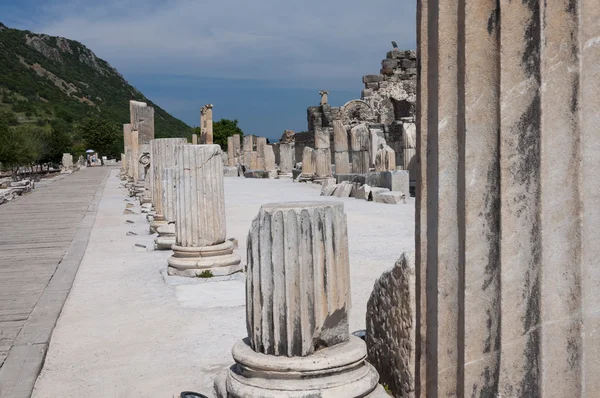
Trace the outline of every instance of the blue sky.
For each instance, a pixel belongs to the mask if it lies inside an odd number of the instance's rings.
[[[11,27],[65,37],[81,42],[120,71],[127,80],[160,106],[191,125],[199,125],[199,108],[206,103],[214,104],[214,118],[238,119],[245,132],[263,135],[273,139],[279,138],[285,129],[306,130],[306,108],[319,102],[318,90],[330,90],[330,103],[335,107],[360,96],[362,75],[378,73],[381,61],[394,39],[402,49],[415,49],[416,0],[253,0],[23,0],[0,0],[0,21]]]

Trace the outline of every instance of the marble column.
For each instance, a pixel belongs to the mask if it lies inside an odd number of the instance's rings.
[[[71,174],[73,171],[73,156],[69,153],[63,153],[61,165],[61,174]]]
[[[379,172],[386,171],[394,171],[396,168],[395,157],[396,159],[395,152],[392,148],[385,144],[381,144],[379,149],[376,153],[375,164],[375,171]]]
[[[283,176],[291,176],[295,165],[295,142],[289,142],[291,143],[280,144],[279,148],[280,150],[280,169],[279,173]]]
[[[227,165],[231,167],[235,166],[236,162],[235,150],[234,146],[233,137],[228,137],[227,142],[227,154],[228,158]]]
[[[273,148],[271,145],[266,145],[264,149],[265,158],[264,159],[264,170],[269,173],[270,178],[275,178],[277,175],[275,156]]]
[[[125,169],[122,179],[126,179],[129,177],[133,178],[133,174],[134,173],[130,172],[131,166],[131,124],[123,124],[123,129],[124,151],[126,160],[124,169]]]
[[[316,177],[320,179],[325,178],[332,177],[331,159],[330,138],[330,132],[328,128],[315,128],[315,171]]]
[[[370,133],[366,125],[361,124],[352,128],[350,134],[350,138],[352,153],[351,155],[352,159],[352,173],[357,174],[365,174],[369,172],[370,162],[369,148],[370,146]]]
[[[316,161],[315,156],[315,152],[311,147],[306,146],[303,150],[302,169],[302,177],[313,178],[315,174],[315,163]]]
[[[173,237],[173,231],[162,228],[163,233],[159,232],[159,227],[163,227],[170,223],[176,222],[173,217],[168,219],[164,201],[165,194],[164,190],[165,188],[164,181],[165,175],[163,171],[166,168],[175,168],[175,147],[179,145],[183,145],[187,144],[187,138],[164,138],[162,139],[156,139],[151,142],[152,158],[153,184],[152,201],[155,211],[154,219],[150,225],[150,231],[159,233],[159,237],[166,233],[172,241]],[[164,244],[157,249],[168,249],[171,247]],[[174,211],[169,213],[173,215]]]
[[[254,136],[248,135],[250,136],[244,136],[243,139],[243,155],[242,164],[247,168],[251,167],[250,166],[250,160],[251,155],[249,155],[253,152],[254,144]]]
[[[600,314],[597,309],[600,298],[600,173],[600,137],[598,133],[600,101],[600,3],[593,0],[522,1],[517,2],[489,0],[455,3],[433,0],[419,2],[419,56],[417,160],[417,339],[416,396],[589,397],[600,396]]]
[[[138,135],[139,135],[137,130],[131,130],[131,168],[132,180],[134,184],[138,182],[139,178],[139,146]]]
[[[176,244],[176,235],[175,226],[176,216],[175,211],[176,207],[175,196],[175,169],[168,167],[161,169],[162,172],[160,182],[162,186],[160,190],[163,209],[163,217],[166,223],[162,223],[155,228],[158,235],[155,241],[155,250],[170,250],[173,245]]]
[[[213,106],[214,105],[210,104],[205,105],[204,118],[205,127],[203,143],[209,145],[213,144]]]
[[[265,170],[265,148],[267,145],[267,141],[265,137],[257,137],[256,140],[257,163],[255,171],[256,170]]]
[[[203,106],[200,111],[200,144],[204,144],[206,128],[206,115],[205,117],[206,106]]]
[[[175,147],[176,171],[176,244],[171,247],[175,254],[168,260],[168,275],[196,277],[202,274],[209,276],[218,276],[231,274],[242,269],[240,257],[234,253],[233,243],[226,239],[226,228],[223,165],[221,158],[221,148],[217,145],[181,145]]]
[[[198,135],[196,134],[192,134],[192,144],[194,145],[198,145]]]
[[[351,174],[351,169],[349,160],[348,143],[348,135],[346,129],[341,120],[334,120],[333,124],[334,142],[334,160],[336,168],[336,174]]]
[[[239,163],[243,152],[242,150],[240,138],[240,134],[234,134],[233,137],[234,152],[235,158],[237,158]]]
[[[379,385],[377,372],[366,360],[366,345],[362,340],[349,334],[348,315],[351,306],[348,243],[346,217],[340,202],[292,202],[263,205],[257,217],[253,220],[247,240],[246,321],[248,338],[234,345],[232,352],[236,365],[215,381],[215,388],[218,397],[273,397],[277,396],[296,397],[387,397]]]

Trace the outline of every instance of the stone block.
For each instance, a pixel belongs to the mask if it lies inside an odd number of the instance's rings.
[[[249,178],[270,178],[270,174],[268,171],[262,170],[249,170],[244,173],[244,177]]]
[[[373,201],[375,196],[375,195],[384,193],[389,192],[390,192],[389,189],[380,187],[375,187],[371,186],[371,188],[369,196],[369,201]]]
[[[344,181],[338,185],[333,194],[333,196],[340,197],[340,198],[345,197],[350,197],[353,188],[353,184],[347,181]]]
[[[381,172],[381,175],[383,183],[381,186],[387,188],[391,191],[401,192],[408,195],[410,190],[410,182],[409,171],[405,170],[396,170],[392,171]]]
[[[385,180],[381,172],[370,172],[366,174],[365,179],[365,183],[373,187],[386,188],[385,185]]]
[[[381,75],[367,75],[363,76],[363,83],[368,83],[379,82],[383,80],[383,76]]]
[[[234,166],[224,166],[224,176],[227,177],[238,177],[238,168]]]
[[[381,83],[372,82],[374,83],[366,83],[365,86],[366,89],[371,89],[375,90],[379,89],[379,84]]]
[[[354,197],[357,199],[360,199],[368,201],[370,196],[371,191],[371,187],[367,184],[363,184],[358,188]]]
[[[386,54],[386,58],[389,59],[399,59],[404,57],[404,53],[397,49],[392,49],[394,50],[390,51]]]
[[[416,349],[416,338],[415,334],[416,316],[415,288],[416,284],[414,260],[411,255],[403,254],[392,269],[384,273],[376,282],[367,304],[366,325],[366,341],[368,353],[368,360],[378,371],[381,383],[387,385],[394,397],[409,397],[414,395],[414,369]]]
[[[416,60],[406,59],[402,59],[401,63],[401,67],[405,69],[410,68],[417,68],[417,65]]]
[[[361,93],[361,97],[363,98],[367,98],[372,96],[373,94],[373,89],[363,89]]]
[[[406,194],[401,192],[377,192],[373,194],[373,201],[378,203],[391,204],[395,204],[406,203]]]
[[[335,177],[337,183],[339,184],[345,181],[351,182],[354,183],[365,184],[366,182],[366,177],[368,177],[364,174],[336,174]]]
[[[322,187],[320,196],[332,196],[336,190],[339,186],[338,184],[329,184],[331,185],[324,186]]]

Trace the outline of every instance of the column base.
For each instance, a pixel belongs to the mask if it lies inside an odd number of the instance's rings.
[[[158,227],[156,231],[159,236],[155,240],[155,250],[170,250],[172,246],[176,243],[175,224],[173,223],[169,223]]]
[[[169,224],[168,223],[165,218],[159,215],[154,215],[154,217],[150,224],[149,228],[150,234],[158,233],[157,232],[158,228],[164,227]]]
[[[174,244],[171,248],[174,252],[173,256],[168,259],[168,275],[173,275],[189,277],[198,277],[204,272],[208,271],[214,276],[224,276],[239,272],[243,269],[240,256],[233,252],[234,246],[231,241],[226,241],[220,244],[204,247],[182,247]]]
[[[376,398],[390,398],[378,382],[379,376],[376,370],[366,360],[366,345],[361,339],[351,336],[348,342],[320,350],[307,357],[272,356],[254,352],[249,345],[248,338],[238,343],[232,348],[232,354],[236,363],[225,373],[216,378],[214,385],[216,396],[220,398],[275,398],[279,397],[298,398],[310,398],[314,397],[325,398],[357,398],[361,397]]]

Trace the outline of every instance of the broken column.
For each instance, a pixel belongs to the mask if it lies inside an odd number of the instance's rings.
[[[386,144],[380,144],[380,149],[376,152],[375,165],[375,171],[379,172],[386,171],[393,171],[396,169],[395,156],[395,151],[390,147]]]
[[[234,156],[237,160],[236,164],[237,163],[240,162],[241,157],[243,152],[241,147],[240,134],[234,134],[233,136]]]
[[[162,139],[156,139],[151,142],[152,158],[152,172],[153,180],[152,187],[153,189],[151,197],[155,212],[154,218],[150,225],[150,233],[157,232],[159,235],[155,243],[156,248],[160,250],[165,250],[170,249],[171,245],[175,243],[175,225],[174,210],[167,207],[167,203],[164,202],[165,190],[164,177],[165,179],[164,168],[175,168],[175,147],[179,145],[183,145],[187,144],[187,138],[164,138]]]
[[[315,151],[309,147],[305,147],[303,151],[302,168],[302,177],[307,178],[313,178],[315,174],[315,161],[316,163],[315,155]]]
[[[416,135],[416,125],[413,123],[405,123],[402,128],[403,128],[402,140],[403,142],[403,155],[404,163],[403,165],[404,169],[409,171],[410,180],[416,180],[417,167],[416,158],[416,146],[417,142]]]
[[[267,144],[267,141],[265,137],[257,137],[256,140],[256,145],[257,159],[256,168],[253,168],[253,170],[264,170],[265,168],[265,148]]]
[[[228,160],[227,165],[231,167],[235,166],[236,162],[235,148],[234,147],[233,137],[228,137],[227,140],[227,152]]]
[[[600,172],[600,137],[598,133],[600,101],[600,4],[596,1],[478,1],[454,3],[433,0],[419,3],[419,21],[418,149],[416,248],[417,296],[417,397],[481,396],[498,397],[600,397],[600,314],[597,307],[600,296]]]
[[[226,227],[223,167],[221,157],[221,148],[217,145],[181,145],[175,147],[176,171],[176,244],[172,246],[173,254],[168,261],[168,274],[191,277],[203,275],[208,277],[232,274],[241,270],[240,257],[233,252],[234,248],[233,243],[226,239]]]
[[[280,167],[279,174],[282,176],[291,176],[295,165],[295,142],[279,144],[280,158]]]
[[[348,313],[351,305],[348,245],[346,219],[342,204],[335,202],[294,202],[263,205],[257,217],[253,220],[247,241],[246,319],[248,338],[233,346],[232,354],[236,364],[214,382],[217,397],[269,397],[280,396],[304,398],[315,397],[387,397],[378,383],[378,374],[366,360],[366,345],[362,340],[349,334]]]
[[[336,120],[333,122],[334,144],[334,158],[336,169],[336,174],[351,174],[351,169],[349,160],[348,143],[348,138],[346,129],[341,120]]]
[[[268,173],[270,178],[274,178],[277,177],[277,172],[276,167],[275,156],[272,145],[266,145],[264,149],[264,155],[265,153],[264,162],[264,170]]]
[[[332,176],[331,160],[330,137],[329,129],[320,127],[315,129],[315,171],[316,177],[320,179],[327,178]]]
[[[254,136],[250,135],[248,136],[244,136],[243,139],[243,155],[242,164],[247,168],[251,167],[250,166],[251,154],[253,152],[254,144],[253,140]]]
[[[131,124],[123,124],[123,130],[124,152],[125,157],[124,168],[124,172],[121,177],[122,180],[125,180],[132,176],[132,173],[130,173],[131,163]]]
[[[213,144],[213,104],[207,104],[202,108],[201,113],[201,144]]]
[[[192,145],[198,145],[198,135],[196,134],[192,134]]]
[[[370,133],[366,125],[361,124],[351,128],[350,137],[352,153],[351,155],[352,159],[352,173],[357,174],[365,174],[369,172],[370,162],[369,150],[370,142]]]

